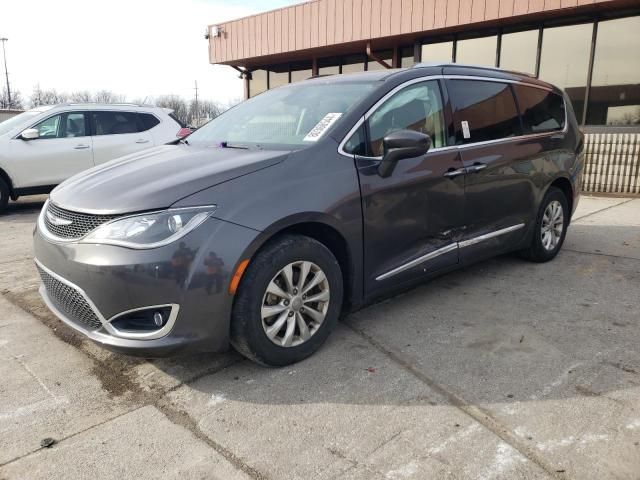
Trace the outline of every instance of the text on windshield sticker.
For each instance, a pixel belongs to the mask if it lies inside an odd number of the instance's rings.
[[[314,142],[319,140],[324,134],[342,115],[342,113],[328,113],[306,136],[303,140],[305,141]]]

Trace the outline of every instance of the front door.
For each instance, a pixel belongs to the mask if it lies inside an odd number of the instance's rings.
[[[17,138],[12,140],[10,155],[14,184],[16,188],[56,185],[75,174],[92,167],[93,163],[92,140],[88,130],[84,112],[67,112],[52,116],[31,127],[39,131],[39,138],[30,140],[24,140]]]
[[[465,231],[460,240],[460,261],[473,261],[489,257],[508,249],[523,239],[534,208],[535,190],[531,174],[535,170],[532,162],[536,157],[535,146],[525,146],[526,140],[522,139],[521,122],[511,86],[507,82],[461,79],[447,80],[447,89],[452,101],[457,134],[456,142],[460,147],[460,155],[466,171],[465,186]]]
[[[355,159],[360,181],[364,225],[365,294],[374,295],[395,286],[400,286],[457,263],[458,257],[456,238],[463,221],[464,203],[464,176],[449,176],[448,174],[460,169],[462,165],[456,148],[447,148],[446,123],[448,119],[443,104],[439,80],[428,80],[409,85],[392,95],[367,117],[363,125],[349,145],[355,146]],[[391,176],[383,178],[377,173],[381,159],[384,137],[394,131],[403,129],[414,130],[429,134],[432,140],[431,150],[425,155],[400,161]]]

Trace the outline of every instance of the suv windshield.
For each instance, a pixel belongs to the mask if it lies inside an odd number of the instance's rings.
[[[15,116],[8,119],[0,123],[0,135],[3,135],[9,132],[18,126],[27,119],[35,117],[43,112],[41,111],[30,110],[32,111],[27,111]]]
[[[325,134],[338,119],[353,107],[378,85],[376,81],[351,83],[344,82],[299,84],[270,90],[240,104],[221,115],[189,136],[188,144],[207,145],[219,145],[225,142],[227,146],[297,148],[311,145]]]

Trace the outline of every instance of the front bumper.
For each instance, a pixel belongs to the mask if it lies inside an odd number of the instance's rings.
[[[106,348],[128,354],[152,357],[173,355],[184,352],[223,351],[228,348],[229,328],[233,298],[227,293],[229,282],[237,264],[260,232],[210,217],[206,222],[174,244],[147,250],[134,250],[115,246],[75,243],[53,243],[36,230],[33,235],[36,262],[43,281],[40,292],[49,309],[65,323]],[[150,307],[167,307],[172,314],[162,328],[151,332],[133,333],[120,331],[112,325],[111,321],[127,312]],[[211,264],[218,266],[212,271]]]

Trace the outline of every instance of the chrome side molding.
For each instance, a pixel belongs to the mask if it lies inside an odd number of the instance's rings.
[[[516,231],[525,227],[525,223],[521,223],[516,225],[492,232],[470,239],[458,243],[460,248],[464,248],[498,236],[502,235]]]
[[[420,264],[452,251],[458,249],[458,243],[454,243],[439,249],[417,258],[407,263],[393,269],[377,277],[376,280],[379,281],[389,278],[414,267]]]
[[[499,236],[519,230],[525,227],[525,223],[521,223],[509,227],[492,232],[460,242],[456,242],[419,257],[376,277],[376,281],[381,281],[392,277],[407,270],[411,269],[423,263],[460,248],[465,248]]]

